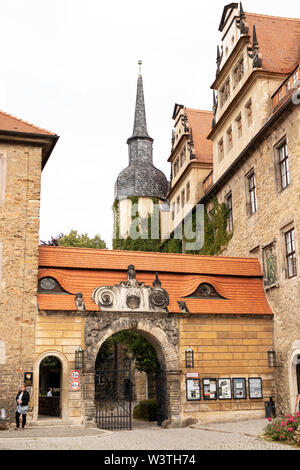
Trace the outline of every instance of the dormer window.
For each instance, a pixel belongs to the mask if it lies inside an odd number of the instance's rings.
[[[49,276],[39,279],[38,284],[38,293],[49,294],[60,294],[58,293],[64,294],[68,294],[61,286],[57,280]]]

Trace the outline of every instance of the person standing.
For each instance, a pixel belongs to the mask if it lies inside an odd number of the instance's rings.
[[[15,430],[19,430],[20,426],[20,416],[22,413],[22,430],[24,430],[26,422],[26,417],[28,410],[30,397],[25,384],[23,384],[20,391],[18,393],[16,397],[17,406],[16,413],[16,426]]]
[[[52,391],[53,391],[52,387],[50,387],[47,393],[47,397],[52,397]]]

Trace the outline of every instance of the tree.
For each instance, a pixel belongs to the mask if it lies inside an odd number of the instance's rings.
[[[71,230],[69,234],[64,234],[62,233],[55,237],[51,237],[51,238],[48,242],[42,241],[41,242],[42,245],[53,246],[78,247],[86,248],[103,249],[107,249],[106,243],[102,240],[100,235],[98,234],[95,235],[94,238],[90,238],[87,233],[83,234],[79,234],[76,230]]]

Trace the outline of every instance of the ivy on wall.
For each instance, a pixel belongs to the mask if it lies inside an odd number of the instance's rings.
[[[113,207],[114,213],[115,234],[115,238],[113,241],[113,248],[118,250],[137,251],[156,252],[160,251],[161,240],[160,221],[159,213],[150,214],[145,218],[140,217],[136,210],[139,201],[138,197],[134,196],[129,198],[131,201],[131,213],[132,223],[129,230],[129,235],[126,239],[120,238],[119,201],[116,200]],[[155,211],[158,211],[158,207],[159,199],[154,197],[152,199]],[[152,234],[158,238],[152,240]]]
[[[119,201],[116,200],[114,204],[115,238],[113,241],[113,248],[120,250],[157,252],[172,253],[183,253],[183,243],[190,243],[196,240],[188,240],[184,237],[175,237],[173,233],[170,239],[161,244],[160,239],[160,227],[155,227],[155,223],[159,222],[159,218],[150,215],[146,218],[138,218],[138,214],[132,212],[131,215],[133,221],[129,231],[129,237],[126,239],[120,239],[119,218]],[[191,254],[216,256],[221,254],[223,250],[227,247],[234,233],[228,233],[227,229],[228,215],[228,209],[225,203],[219,203],[216,197],[211,201],[212,205],[212,209],[208,215],[206,206],[204,209],[204,243],[201,250],[186,250],[186,254]],[[195,233],[196,227],[196,211],[192,212],[192,229]],[[131,197],[132,209],[137,206],[139,197]],[[159,233],[159,239],[151,240],[151,233],[154,227],[155,233]],[[154,207],[158,208],[158,198],[152,198]],[[136,233],[139,233],[140,237],[136,238]]]

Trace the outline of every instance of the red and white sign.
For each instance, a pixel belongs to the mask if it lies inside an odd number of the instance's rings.
[[[71,383],[71,389],[74,391],[78,391],[80,388],[80,382],[77,380],[73,380]]]
[[[78,370],[72,370],[71,374],[71,378],[75,380],[75,379],[79,379],[80,377],[80,371]]]

